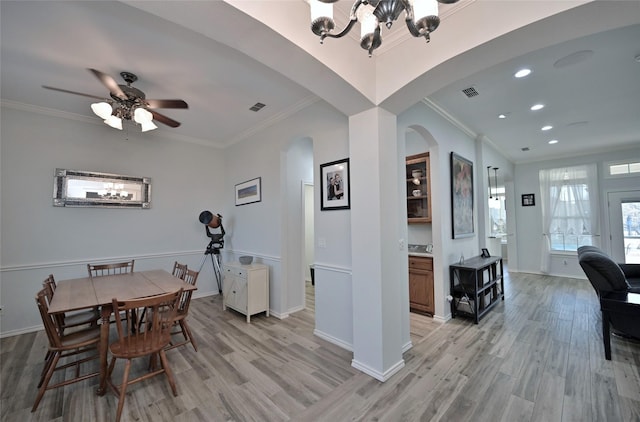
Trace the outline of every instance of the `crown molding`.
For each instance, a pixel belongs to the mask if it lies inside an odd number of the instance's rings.
[[[30,112],[46,116],[59,118],[81,122],[98,126],[102,126],[103,122],[96,118],[59,110],[55,109],[28,104],[4,99],[0,99],[0,106],[20,111]],[[212,148],[221,149],[224,145],[216,142],[169,132],[162,132],[153,135],[156,136],[161,136],[171,140],[190,143]]]
[[[421,102],[440,115],[457,128],[463,132],[472,139],[476,139],[478,136],[478,134],[469,128],[463,123],[456,118],[445,109],[434,101],[428,98],[422,98]]]
[[[28,104],[4,99],[0,99],[0,106],[20,111],[30,112],[47,116],[52,117],[60,118],[68,120],[80,121],[80,122],[98,125],[98,121],[95,119],[87,116],[55,109]]]
[[[380,56],[390,51],[399,45],[410,40],[417,40],[406,29],[406,24],[399,18],[395,23],[404,28],[404,30],[397,30],[388,34],[383,34],[383,43],[374,53],[374,55]],[[476,2],[478,0],[461,0],[456,3],[447,5],[439,4],[439,7],[446,6],[444,11],[439,13],[440,25],[445,25],[445,22],[451,15]],[[437,37],[437,28],[435,32],[433,36]],[[359,43],[359,38],[356,39]]]

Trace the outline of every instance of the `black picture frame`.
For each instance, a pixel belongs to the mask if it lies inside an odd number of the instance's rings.
[[[235,205],[238,206],[259,202],[261,201],[261,176],[235,185]]]
[[[491,257],[491,256],[488,249],[486,248],[482,248],[481,251],[482,251],[481,255],[483,258],[487,258]]]
[[[473,163],[469,160],[451,151],[451,202],[452,224],[452,239],[471,237],[474,235],[474,214]]]
[[[522,194],[521,198],[522,204],[522,206],[535,206],[535,195],[534,193],[531,193],[527,194]]]
[[[321,211],[350,209],[350,173],[349,158],[338,160],[320,165],[320,181]],[[339,180],[336,185],[336,177]]]

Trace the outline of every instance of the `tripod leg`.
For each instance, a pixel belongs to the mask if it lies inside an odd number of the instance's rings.
[[[216,277],[217,285],[219,290],[219,294],[222,294],[222,288],[221,284],[222,280],[222,274],[220,262],[220,255],[218,254],[212,254],[211,257],[213,267],[215,276]]]
[[[206,260],[207,252],[205,252],[202,257],[200,264],[199,263],[199,268],[198,272],[201,272],[203,267]]]

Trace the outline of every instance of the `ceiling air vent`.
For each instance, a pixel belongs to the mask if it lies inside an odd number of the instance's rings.
[[[531,150],[530,149],[529,147],[528,147],[524,147],[520,149],[524,152]]]
[[[252,111],[256,112],[260,110],[264,107],[265,107],[265,104],[259,102],[255,104],[249,109]]]
[[[471,98],[479,95],[479,94],[474,87],[469,87],[462,90],[462,92],[469,98]]]

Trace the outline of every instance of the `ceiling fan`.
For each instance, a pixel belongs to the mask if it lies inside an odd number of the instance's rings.
[[[153,110],[159,108],[187,109],[188,105],[185,101],[178,99],[146,99],[145,93],[130,85],[138,79],[135,74],[123,71],[119,73],[127,85],[119,85],[114,78],[98,70],[89,68],[88,70],[94,74],[109,91],[111,98],[107,99],[99,96],[43,85],[47,89],[103,100],[103,102],[92,104],[92,111],[104,119],[106,124],[118,129],[122,129],[122,119],[133,120],[142,125],[142,132],[155,129],[152,119],[171,127],[178,127],[181,123]]]

